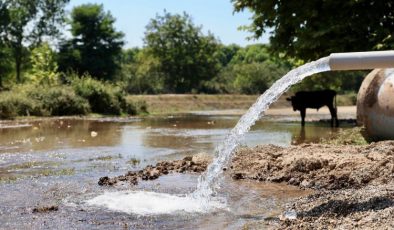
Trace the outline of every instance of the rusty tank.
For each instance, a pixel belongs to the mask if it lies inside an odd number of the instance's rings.
[[[358,125],[363,125],[366,129],[366,133],[372,140],[383,140],[394,139],[394,69],[389,68],[387,69],[376,69],[369,73],[364,80],[357,95],[357,121]]]

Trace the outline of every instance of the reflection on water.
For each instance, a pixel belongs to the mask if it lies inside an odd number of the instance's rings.
[[[237,121],[239,116],[180,115],[178,116],[154,117],[127,123],[121,122],[89,120],[66,119],[56,120],[52,119],[27,122],[18,126],[4,125],[0,130],[0,152],[13,152],[42,151],[56,149],[64,149],[109,146],[118,148],[120,152],[142,157],[151,154],[152,148],[162,153],[165,148],[174,152],[179,151],[199,152],[203,151],[210,152],[218,142],[222,141],[224,137]],[[316,142],[321,138],[330,135],[337,131],[324,124],[313,124],[304,128],[295,122],[279,122],[266,119],[257,123],[246,137],[244,144],[249,145],[265,144],[270,143],[285,146],[292,143],[297,144],[305,142]]]
[[[111,176],[123,174],[128,170],[136,170],[164,159],[177,159],[200,152],[212,153],[216,145],[223,140],[225,136],[238,120],[239,116],[208,115],[182,115],[125,120],[117,119],[86,120],[82,119],[46,119],[18,122],[0,122],[0,229],[40,228],[44,222],[48,229],[60,226],[67,228],[95,228],[102,225],[109,229],[115,223],[125,223],[129,228],[142,229],[147,227],[168,229],[184,227],[194,221],[190,228],[226,228],[230,226],[241,226],[248,221],[277,215],[280,206],[289,198],[299,196],[301,191],[281,185],[264,185],[259,183],[235,182],[229,178],[222,189],[227,198],[230,211],[221,211],[213,215],[172,217],[162,216],[149,219],[98,210],[79,211],[83,209],[78,202],[104,193],[112,189],[97,186],[98,178],[107,175]],[[298,122],[285,117],[266,117],[255,125],[245,138],[244,145],[271,144],[286,145],[318,141],[321,137],[326,137],[337,131],[322,123],[310,123],[303,129]],[[194,190],[197,182],[197,175],[174,174],[162,177],[155,181],[143,182],[134,189],[175,194],[185,194]],[[23,218],[19,218],[21,214],[41,203],[59,203],[68,200],[78,206],[63,205],[58,212],[37,219],[29,210]],[[112,191],[129,190],[131,187],[117,188]]]

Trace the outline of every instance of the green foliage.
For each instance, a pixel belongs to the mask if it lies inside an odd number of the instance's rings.
[[[144,49],[138,53],[135,57],[133,62],[129,63],[123,65],[122,72],[124,81],[126,86],[125,87],[127,92],[133,94],[155,94],[164,92],[164,75],[161,71],[159,67],[160,65],[159,60],[152,55]]]
[[[261,63],[267,60],[271,59],[271,54],[269,53],[268,46],[263,44],[258,44],[254,45],[250,45],[238,50],[231,60],[230,64],[244,64],[257,63]]]
[[[370,144],[368,143],[372,141],[367,138],[365,138],[365,128],[361,127],[354,127],[356,128],[343,129],[341,130],[337,133],[329,138],[323,139],[320,140],[321,143],[331,145],[365,145]]]
[[[157,69],[163,79],[164,89],[167,92],[183,93],[200,90],[202,82],[210,79],[218,73],[220,65],[216,52],[218,48],[218,42],[212,34],[205,35],[201,32],[201,28],[194,25],[190,16],[185,13],[182,15],[177,14],[173,15],[165,11],[163,16],[158,15],[150,21],[147,27],[144,40],[149,57],[158,62]]]
[[[77,95],[71,87],[67,86],[53,86],[49,88],[43,89],[39,91],[35,89],[27,92],[27,96],[41,102],[43,111],[47,111],[50,115],[54,116],[69,115],[82,115],[90,113],[90,108],[89,104],[87,100]]]
[[[29,76],[30,81],[34,82],[34,83],[50,85],[54,84],[58,81],[59,75],[57,71],[58,67],[56,62],[54,58],[54,53],[47,43],[45,43],[33,49],[30,56],[32,67]]]
[[[344,71],[340,72],[329,72],[313,75],[305,79],[301,82],[293,87],[292,87],[291,91],[308,90],[316,90],[331,89],[335,90],[340,93],[358,92],[362,82],[367,73],[368,72],[362,71],[349,71],[345,72]]]
[[[125,112],[128,114],[134,115],[139,114],[148,114],[148,112],[147,105],[145,101],[135,101],[131,99],[126,99],[126,103]]]
[[[241,48],[241,47],[235,44],[232,44],[227,46],[225,45],[220,45],[217,51],[217,54],[216,54],[219,59],[220,63],[221,63],[222,67],[226,67],[233,59],[234,57]]]
[[[210,81],[204,83],[204,92],[215,93],[232,93],[255,94],[263,93],[276,80],[288,72],[291,68],[291,63],[283,60],[269,53],[267,45],[256,44],[258,45],[251,45],[243,48],[237,47],[237,52],[231,55],[232,57],[225,67],[223,67],[219,74]]]
[[[113,85],[109,83],[105,83],[94,79],[88,76],[83,77],[74,79],[71,84],[77,94],[78,95],[88,100],[91,107],[92,112],[96,113],[105,114],[120,115],[123,111],[126,112],[133,111],[127,107],[129,106],[125,99],[125,95],[120,87]],[[130,114],[136,114],[135,112]]]
[[[334,52],[342,52],[391,49],[394,47],[394,37],[391,35],[394,30],[394,17],[391,16],[394,9],[394,2],[390,0],[386,1],[346,0],[341,1],[333,0],[311,0],[291,1],[269,0],[260,1],[252,0],[232,0],[236,11],[250,10],[253,14],[251,25],[245,28],[252,32],[255,38],[261,37],[263,34],[272,29],[270,39],[273,50],[277,52],[281,52],[291,57],[296,57],[306,61],[314,60],[328,55]]]
[[[24,85],[16,86],[10,91],[4,92],[0,94],[0,118],[5,119],[9,119],[18,116],[28,116],[32,115],[37,116],[64,115],[76,115],[89,113],[90,107],[87,100],[75,94],[72,88],[68,86],[42,86],[38,88],[36,85],[30,85],[26,84]]]
[[[9,76],[12,71],[13,65],[12,67],[11,55],[12,57],[10,50],[5,44],[0,42],[0,91],[3,86],[3,83],[5,79]]]
[[[109,12],[105,12],[102,5],[92,4],[85,4],[73,8],[71,15],[71,29],[72,39],[63,42],[60,48],[59,59],[59,69],[62,71],[72,70],[80,74],[88,73],[92,76],[99,79],[110,80],[114,79],[116,71],[119,69],[119,61],[121,57],[121,49],[123,45],[123,33],[116,31],[114,27],[115,19]]]
[[[234,82],[235,89],[240,93],[249,94],[260,94],[269,88],[274,81],[278,79],[286,73],[288,69],[284,69],[277,65],[271,62],[267,61],[262,63],[238,64],[233,67],[233,70],[236,76]]]
[[[42,115],[41,107],[42,105],[41,103],[34,100],[30,98],[26,97],[26,95],[20,94],[13,92],[5,92],[0,94],[0,118],[3,119],[10,119],[15,117],[19,115],[22,116],[22,115],[26,116],[31,115]]]
[[[43,37],[46,36],[54,37],[60,33],[59,27],[64,21],[64,7],[70,0],[5,0],[0,2],[0,14],[1,18],[0,29],[0,41],[4,42],[12,51],[12,55],[15,63],[16,79],[19,83],[22,80],[21,77],[22,64],[25,62],[26,56],[24,52],[24,44],[27,43],[32,44],[41,42]]]
[[[356,105],[357,101],[357,94],[355,93],[346,93],[348,94],[337,95],[336,100],[337,105],[340,106],[349,106]]]

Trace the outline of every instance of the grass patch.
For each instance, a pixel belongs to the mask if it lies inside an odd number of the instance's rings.
[[[46,169],[39,172],[39,176],[70,176],[75,174],[75,169],[73,168],[68,168],[59,170]]]
[[[140,160],[136,158],[132,158],[125,163],[130,164],[133,166],[139,165],[140,164]]]
[[[9,184],[14,182],[18,180],[20,178],[15,176],[10,175],[6,175],[6,176],[1,175],[0,178],[0,184]]]
[[[348,93],[350,94],[339,95],[338,94],[336,99],[337,101],[337,106],[349,106],[356,105],[357,101],[357,94],[355,93]]]
[[[34,162],[25,162],[21,164],[16,164],[8,166],[7,168],[8,172],[10,170],[16,170],[27,169],[37,167],[57,167],[61,164],[57,162],[36,162],[32,161]]]
[[[341,130],[330,138],[323,139],[322,138],[320,142],[323,144],[336,145],[365,145],[369,144],[370,140],[369,142],[363,135],[365,131],[363,127],[353,127],[355,128],[345,129]]]

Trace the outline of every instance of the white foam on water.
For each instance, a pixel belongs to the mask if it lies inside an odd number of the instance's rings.
[[[160,193],[144,191],[120,191],[116,192],[107,192],[103,194],[86,201],[86,204],[92,206],[103,207],[113,211],[125,212],[129,214],[146,215],[153,215],[168,214],[180,212],[195,213],[203,213],[226,208],[226,204],[218,200],[212,200],[208,203],[202,203],[198,200],[188,195],[173,195],[164,193]]]

